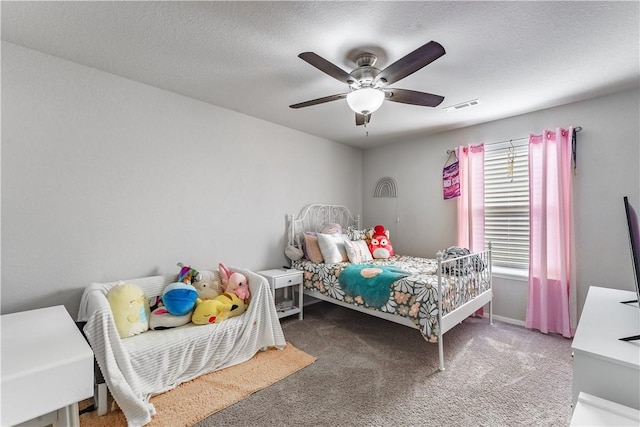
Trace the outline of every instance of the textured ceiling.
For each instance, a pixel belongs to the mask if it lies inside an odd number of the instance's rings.
[[[375,146],[551,107],[638,86],[640,77],[640,23],[638,2],[333,2],[145,2],[1,2],[2,38],[4,40],[314,135],[359,147]],[[349,72],[354,68],[353,54],[364,49],[379,55],[377,66],[383,68],[432,39],[445,46],[446,55],[392,86],[443,95],[444,103],[434,108],[387,102],[373,115],[368,128],[356,127],[354,117],[345,100],[294,110],[288,105],[346,91],[348,87],[296,57],[301,52],[312,51]],[[452,112],[443,111],[444,107],[479,98],[478,106]]]

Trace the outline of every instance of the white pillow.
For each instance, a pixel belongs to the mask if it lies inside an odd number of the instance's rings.
[[[372,261],[373,259],[372,255],[365,240],[359,240],[355,241],[345,240],[345,246],[348,258],[350,262],[355,263],[359,263],[367,261]]]
[[[347,261],[348,259],[346,252],[344,240],[342,234],[327,234],[319,233],[317,234],[320,250],[325,263],[337,263]]]

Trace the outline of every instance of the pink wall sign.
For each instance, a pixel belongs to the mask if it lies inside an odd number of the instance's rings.
[[[461,196],[460,195],[459,166],[458,160],[450,165],[443,167],[443,195],[445,200]]]

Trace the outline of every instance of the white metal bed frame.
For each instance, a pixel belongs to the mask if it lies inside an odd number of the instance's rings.
[[[481,308],[489,303],[489,322],[493,325],[492,300],[492,281],[491,242],[485,251],[444,260],[442,251],[437,253],[438,295],[438,331],[439,367],[441,371],[445,369],[444,360],[443,335],[448,331]],[[473,256],[479,257],[488,267],[488,288],[471,300],[443,316],[442,307],[443,266],[459,263],[468,264]],[[344,228],[351,226],[357,229],[361,228],[360,215],[354,217],[345,205],[312,204],[303,208],[297,218],[291,213],[290,220],[290,244],[302,249],[300,238],[301,233],[305,231],[321,231],[327,223],[338,223]],[[304,293],[315,298],[335,304],[390,321],[416,329],[418,328],[415,323],[408,318],[392,314],[353,305],[324,295],[314,290],[305,289]]]

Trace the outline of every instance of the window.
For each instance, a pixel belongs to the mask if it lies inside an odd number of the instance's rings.
[[[529,188],[528,165],[528,146],[526,142],[515,146],[511,152],[509,143],[506,149],[504,145],[494,148],[490,146],[486,148],[484,163],[485,240],[492,242],[492,263],[497,266],[521,269],[528,269],[529,263]],[[509,167],[511,155],[513,159],[513,171],[511,175]]]

